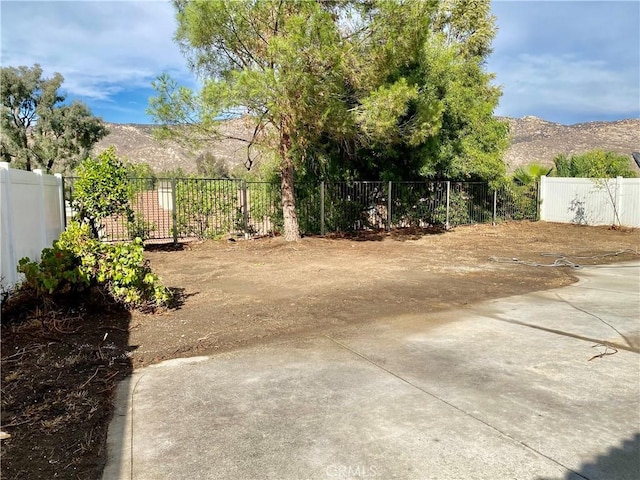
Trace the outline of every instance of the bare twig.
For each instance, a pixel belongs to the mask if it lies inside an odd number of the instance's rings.
[[[115,371],[105,379],[103,381],[108,384],[109,382],[110,381],[120,373],[119,371]]]
[[[26,424],[31,424],[32,422],[32,420],[30,419],[19,422],[13,422],[8,424],[4,424],[3,423],[2,428],[7,428],[14,427]]]
[[[101,368],[104,368],[101,366],[99,366],[94,373],[86,382],[81,385],[78,389],[79,390],[83,389],[86,385],[88,385],[93,378],[95,378]]]
[[[604,347],[605,351],[601,354],[595,355],[587,361],[591,361],[597,358],[602,358],[605,356],[613,355],[619,351],[614,347],[609,345],[603,344],[597,344],[592,346],[592,348],[599,347]],[[613,349],[610,353],[609,348]]]
[[[54,318],[52,322],[52,328],[59,333],[64,334],[72,334],[76,333],[80,331],[80,327],[74,330],[65,330],[59,325],[67,322],[72,319],[68,319],[60,320]]]
[[[126,333],[130,332],[128,331],[130,330],[117,327],[109,326],[102,326],[98,328],[100,329],[107,330],[114,330],[121,331]]]

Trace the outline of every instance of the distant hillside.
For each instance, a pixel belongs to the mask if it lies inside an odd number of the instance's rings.
[[[118,155],[134,163],[146,163],[152,167],[155,172],[162,172],[180,168],[188,173],[194,173],[196,169],[196,158],[201,151],[192,151],[172,141],[160,142],[154,139],[152,133],[153,125],[129,124],[119,124],[107,123],[110,133],[97,144],[95,151],[99,152],[113,145]],[[230,166],[245,162],[247,153],[246,148],[247,143],[240,140],[230,140],[226,139],[215,143],[209,150],[218,158],[223,160]],[[227,135],[249,140],[251,132],[242,119],[226,121],[221,131]]]
[[[511,144],[504,158],[505,162],[511,171],[518,167],[535,161],[552,167],[554,157],[560,153],[577,154],[596,149],[608,150],[629,156],[630,164],[636,165],[631,156],[631,152],[640,150],[640,119],[630,119],[612,122],[594,122],[582,123],[568,126],[547,121],[531,116],[527,116],[520,119],[510,118],[504,118],[509,122],[511,134]]]
[[[631,119],[613,122],[590,122],[568,126],[546,121],[533,116],[528,116],[520,119],[504,118],[509,122],[511,133],[511,145],[505,156],[505,161],[510,171],[518,167],[535,161],[548,165],[553,165],[553,159],[558,153],[574,154],[599,148],[629,155],[630,163],[635,165],[630,155],[632,151],[640,151],[640,119]],[[160,143],[153,138],[151,125],[108,124],[111,133],[97,144],[97,151],[101,151],[110,145],[114,145],[119,156],[124,157],[135,163],[147,163],[157,172],[172,170],[179,167],[188,172],[196,172],[196,158],[199,152],[191,152],[173,142]],[[230,166],[244,163],[246,159],[246,142],[226,139],[216,143],[209,149],[216,157],[222,159]],[[223,130],[228,135],[249,140],[251,129],[241,118],[225,122]]]

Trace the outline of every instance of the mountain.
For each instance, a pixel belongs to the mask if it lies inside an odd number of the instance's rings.
[[[566,126],[531,116],[521,118],[503,118],[509,123],[511,135],[511,143],[504,159],[510,171],[522,165],[534,162],[552,166],[554,157],[560,153],[571,155],[595,149],[611,150],[618,153],[628,155],[631,163],[635,165],[631,156],[631,151],[640,151],[640,119],[630,119],[612,122],[590,122]],[[186,148],[174,142],[159,142],[152,137],[152,125],[118,124],[108,124],[110,134],[99,142],[96,147],[98,152],[113,144],[119,156],[125,158],[134,163],[147,163],[157,172],[165,171],[181,168],[186,172],[191,173],[196,171],[196,158],[202,151],[191,152]],[[252,130],[244,119],[233,119],[224,122],[222,130],[224,134],[238,139],[225,139],[215,142],[209,149],[213,155],[231,167],[244,163],[247,157],[246,141],[250,139]]]
[[[119,157],[134,163],[147,163],[157,173],[173,170],[179,168],[188,173],[196,173],[196,160],[199,154],[203,153],[202,148],[191,151],[184,146],[174,141],[158,141],[152,135],[153,125],[106,123],[110,133],[96,144],[95,151],[99,152],[113,145]],[[227,136],[239,138],[237,139],[223,139],[214,143],[208,150],[217,158],[223,161],[229,166],[245,163],[247,155],[247,142],[240,139],[250,140],[252,131],[243,119],[232,119],[224,122],[221,132]]]
[[[535,162],[545,165],[553,166],[553,158],[562,152],[569,155],[583,153],[590,150],[599,149],[608,150],[629,156],[630,164],[636,165],[631,156],[631,152],[640,150],[640,119],[629,119],[611,122],[595,122],[581,123],[568,126],[551,122],[532,116],[526,116],[520,119],[504,117],[509,123],[511,135],[511,144],[503,159],[511,171],[520,166]]]

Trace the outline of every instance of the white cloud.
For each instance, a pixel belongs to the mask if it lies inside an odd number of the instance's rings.
[[[499,31],[494,44],[494,53],[488,62],[488,70],[497,73],[496,83],[504,85],[504,93],[497,113],[512,116],[524,115],[555,116],[556,121],[571,122],[573,118],[638,116],[640,108],[640,43],[637,36],[640,7],[638,2],[514,2],[494,1],[493,10],[497,16]],[[0,60],[3,66],[11,66],[41,64],[47,76],[59,71],[65,78],[63,88],[70,96],[122,108],[114,103],[123,101],[119,94],[149,88],[152,81],[163,72],[168,72],[181,84],[197,88],[197,79],[187,70],[186,61],[172,38],[175,30],[174,9],[168,1],[13,1],[1,0],[0,5],[1,49]]]
[[[10,66],[41,64],[47,76],[58,71],[66,78],[62,88],[72,95],[94,99],[107,100],[122,89],[149,87],[151,81],[164,71],[168,71],[183,82],[193,84],[194,80],[186,67],[186,63],[177,46],[172,39],[175,28],[173,7],[166,1],[106,2],[5,2],[1,3],[2,23],[2,65]]]
[[[507,86],[502,102],[504,110],[534,113],[538,109],[547,111],[551,109],[571,113],[592,113],[596,115],[627,115],[631,112],[638,112],[638,100],[640,93],[638,82],[638,74],[632,70],[610,65],[604,60],[581,59],[573,55],[560,55],[546,54],[542,55],[520,54],[512,62],[502,65],[501,83]]]
[[[629,2],[612,1],[498,2],[494,1],[492,7],[499,29],[494,45],[494,52],[488,61],[488,70],[496,73],[495,83],[502,85],[504,93],[497,114],[511,116],[536,115],[551,120],[569,123],[580,121],[621,118],[640,115],[640,46],[637,23],[640,13],[640,5],[637,1]]]

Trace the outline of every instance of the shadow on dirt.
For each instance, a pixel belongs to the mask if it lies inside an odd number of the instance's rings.
[[[145,251],[156,252],[172,252],[188,250],[190,249],[189,244],[184,242],[173,243],[170,239],[166,242],[162,243],[145,243],[144,248]]]
[[[426,236],[444,234],[447,230],[443,227],[435,226],[429,227],[415,227],[399,228],[388,231],[383,229],[366,231],[349,232],[339,233],[328,233],[324,238],[335,240],[364,241],[382,241],[386,239],[391,239],[397,241],[403,241],[418,240]]]
[[[73,302],[63,305],[44,301],[37,307],[29,309],[9,301],[3,305],[1,334],[2,356],[2,431],[10,436],[2,440],[1,448],[2,460],[0,476],[4,479],[99,478],[106,462],[106,442],[108,426],[113,413],[112,397],[117,383],[132,373],[131,355],[136,348],[129,346],[130,312],[118,307]]]
[[[200,293],[198,290],[197,292],[185,293],[187,289],[180,287],[168,287],[172,294],[172,298],[168,306],[169,310],[180,310],[185,303],[187,299]]]

